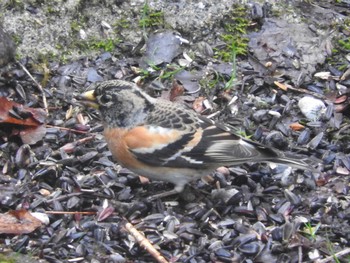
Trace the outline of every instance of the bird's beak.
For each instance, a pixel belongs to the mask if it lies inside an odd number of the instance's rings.
[[[84,92],[84,93],[77,96],[77,99],[81,101],[85,106],[91,107],[97,109],[99,108],[99,106],[96,101],[96,97],[94,95],[94,90],[89,90],[91,91]]]

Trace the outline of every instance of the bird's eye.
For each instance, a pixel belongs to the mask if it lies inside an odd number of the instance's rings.
[[[111,101],[112,100],[112,96],[107,94],[105,94],[100,97],[100,102],[104,104],[105,104]]]

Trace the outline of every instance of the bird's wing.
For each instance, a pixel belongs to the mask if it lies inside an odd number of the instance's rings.
[[[201,160],[208,163],[215,163],[231,165],[240,164],[250,161],[260,162],[261,161],[267,161],[278,157],[278,153],[275,151],[262,145],[242,138],[234,134],[232,130],[225,126],[213,122],[205,118],[202,118],[200,123],[203,130],[202,137],[198,144],[190,151],[183,154],[184,156],[188,156],[189,158]]]
[[[204,169],[207,165],[201,160],[192,159],[182,154],[189,152],[201,142],[203,130],[200,125],[198,116],[193,112],[186,110],[175,104],[164,103],[160,102],[148,116],[146,121],[143,126],[138,126],[128,131],[128,135],[124,139],[128,148],[136,159],[150,165],[160,166],[192,168],[199,169]],[[139,141],[133,141],[133,138],[139,138]]]
[[[224,125],[215,122],[204,117],[200,117],[200,125],[203,131],[202,133],[202,137],[198,144],[190,151],[182,153],[184,158],[189,158],[193,160],[198,160],[203,161],[203,163],[211,164],[226,165],[228,166],[242,164],[248,162],[273,162],[288,165],[297,168],[307,170],[315,170],[312,166],[316,166],[319,162],[318,160],[295,154],[291,154],[279,151],[279,150],[265,146],[259,143],[241,137],[235,134],[232,129]]]
[[[175,129],[149,125],[147,126],[138,126],[129,131],[124,140],[130,152],[140,161],[153,166],[184,167],[189,167],[198,169],[205,168],[203,160],[196,160],[184,155],[185,152],[190,152],[199,142],[202,137],[202,131],[201,129],[194,131],[183,131]],[[136,142],[135,138],[140,138]]]
[[[217,167],[223,165],[236,165],[251,161],[254,162],[262,162],[267,161],[290,164],[296,167],[307,169],[309,166],[300,160],[285,157],[281,152],[264,146],[258,143],[244,139],[234,134],[230,129],[223,125],[218,124],[204,117],[199,117],[190,112],[181,110],[177,113],[176,108],[166,111],[170,116],[164,116],[162,110],[156,111],[149,118],[148,125],[136,127],[129,132],[136,132],[140,136],[131,136],[125,139],[129,149],[137,159],[150,165],[202,169],[209,167]],[[141,138],[142,141],[132,142],[132,138]]]

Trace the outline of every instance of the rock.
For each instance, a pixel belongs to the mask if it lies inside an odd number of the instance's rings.
[[[4,66],[13,60],[15,55],[15,44],[9,35],[4,30],[0,24],[0,67]]]
[[[317,120],[319,120],[318,119],[324,111],[326,107],[324,103],[320,100],[309,96],[306,96],[299,100],[298,105],[301,111],[306,118],[312,121]]]

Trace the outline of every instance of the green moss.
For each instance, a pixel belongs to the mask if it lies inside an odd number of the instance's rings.
[[[119,19],[114,22],[112,26],[117,30],[121,29],[125,29],[130,28],[131,24],[132,23],[128,20],[123,18],[121,19]]]
[[[111,52],[115,49],[117,45],[120,41],[119,39],[115,39],[110,38],[106,39],[97,39],[81,40],[73,41],[68,47],[64,46],[56,46],[56,48],[62,50],[63,54],[69,55],[68,51],[77,48],[82,54],[89,53],[91,52],[89,51],[96,51],[103,50],[101,51]]]
[[[343,39],[339,39],[338,42],[339,46],[344,49],[348,51],[350,50],[350,38],[347,38]]]
[[[86,25],[89,19],[88,17],[81,15],[77,15],[79,16],[74,19],[75,20],[71,20],[70,25],[70,34],[72,39],[75,39],[77,35],[77,34],[81,29],[85,29],[86,27]]]
[[[6,1],[3,3],[4,8],[9,9],[14,9],[19,11],[24,10],[24,5],[23,1],[19,0],[6,0],[8,1],[4,0]]]
[[[80,22],[76,20],[75,20],[71,22],[70,25],[70,26],[72,33],[76,33],[79,32],[79,31],[82,27]]]
[[[343,22],[344,26],[349,27],[350,27],[350,18],[346,18],[346,20],[345,18]]]
[[[79,50],[81,55],[90,55],[100,51],[107,52],[113,52],[118,44],[120,43],[120,39],[114,39],[110,38],[106,39],[97,39],[93,38],[95,39],[81,40],[82,39],[77,40],[73,40],[65,45],[60,44],[56,44],[55,47],[60,52],[43,52],[38,55],[38,61],[59,61],[62,63],[67,63],[72,54],[72,50]]]
[[[12,39],[16,45],[17,46],[21,44],[22,42],[22,37],[19,35],[13,34],[11,35]]]
[[[143,6],[139,22],[140,28],[141,26],[144,31],[147,29],[145,28],[150,28],[155,29],[163,27],[164,23],[164,13],[161,11],[152,10],[149,6],[148,3],[148,1],[145,1],[144,6]]]
[[[0,263],[16,263],[17,261],[14,257],[6,255],[4,255],[0,254]]]
[[[344,56],[343,54],[349,52],[350,50],[350,37],[346,37],[344,33],[343,35],[339,35],[332,39],[332,43],[334,47],[333,47],[331,51],[331,55],[326,58],[325,64],[327,64],[331,65],[339,70],[339,71],[344,72],[348,67],[348,62]],[[350,18],[347,18],[338,23],[334,25],[334,28],[338,28],[336,30],[340,32],[349,32],[350,30]]]
[[[80,30],[85,28],[88,18],[84,17],[79,17],[72,21],[71,21],[70,25],[71,31],[71,35],[70,42],[65,46],[55,47],[61,50],[65,50],[67,51],[62,53],[68,55],[69,50],[78,49],[82,54],[89,53],[92,51],[98,51],[102,50],[105,51],[110,52],[114,51],[116,47],[121,41],[120,39],[116,38],[110,38],[100,39],[94,38],[86,39],[82,39],[77,36]],[[118,20],[116,24],[113,25],[113,27],[120,26],[120,25],[125,26],[127,24],[125,20]]]
[[[247,34],[247,29],[249,25],[250,21],[248,18],[248,14],[247,9],[243,6],[235,4],[230,12],[226,15],[224,17],[222,21],[225,33],[220,36],[221,40],[226,44],[223,48],[217,49],[215,51],[215,57],[222,60],[227,62],[232,60],[233,55],[232,52],[234,49],[235,55],[247,55],[248,39],[245,35]]]
[[[54,14],[58,15],[60,12],[59,7],[50,5],[48,6],[47,6],[46,10],[49,15],[56,15]]]
[[[88,44],[89,49],[95,50],[98,49],[103,50],[109,52],[113,51],[116,47],[116,46],[120,41],[117,39],[112,39],[108,38],[110,39],[97,40],[93,40],[89,43]]]
[[[344,63],[345,64],[340,65],[338,68],[338,70],[343,71],[345,71],[347,69],[348,65]]]
[[[216,87],[221,83],[223,83],[227,82],[227,77],[222,75],[215,71],[213,71],[212,74],[208,75],[206,78],[202,78],[199,82],[202,87],[204,87],[209,90]],[[207,92],[209,92],[208,90]]]
[[[348,38],[342,38],[338,40],[338,44],[340,48],[345,50],[348,51],[350,50],[350,37],[346,37]],[[350,31],[350,19],[348,18],[346,19],[344,19],[343,23],[339,24],[340,30],[343,31]]]
[[[210,89],[216,87],[219,82],[220,82],[221,76],[216,72],[214,72],[214,74],[212,78],[208,80],[207,85],[203,85],[205,86],[208,86]],[[206,80],[205,78],[202,80]],[[202,85],[201,81],[200,82]]]
[[[234,88],[238,83],[236,68],[236,60],[238,56],[246,55],[248,47],[248,38],[246,37],[247,31],[250,21],[248,18],[248,14],[247,9],[243,6],[236,4],[231,8],[233,9],[229,13],[225,15],[222,21],[224,30],[224,33],[220,37],[225,44],[224,46],[220,48],[214,49],[215,53],[215,58],[219,59],[225,62],[232,62],[232,71],[229,80],[227,80],[225,86],[225,91]]]

